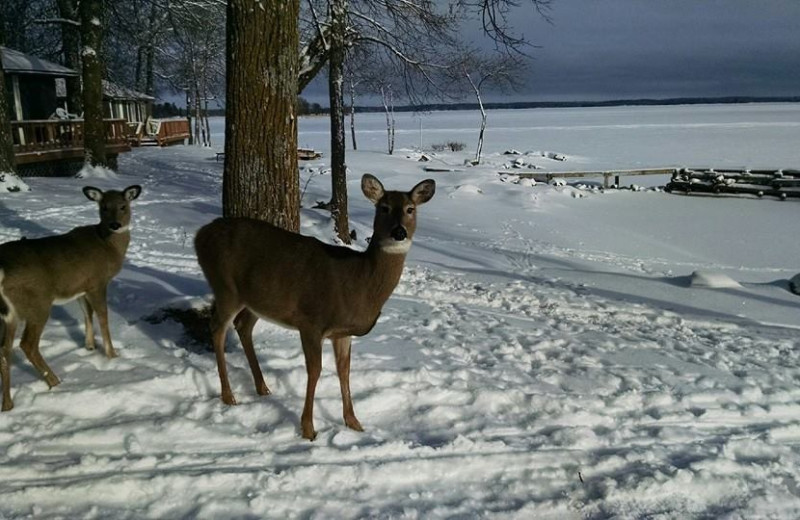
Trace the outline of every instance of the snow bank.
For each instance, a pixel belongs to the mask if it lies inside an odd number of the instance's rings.
[[[559,149],[590,169],[673,162],[762,166],[754,157],[792,166],[800,133],[800,104],[513,111],[491,114],[486,145],[488,163],[460,172],[436,172],[437,196],[419,211],[417,233],[400,283],[370,335],[354,340],[351,381],[355,409],[366,431],[360,434],[344,428],[333,354],[326,346],[315,408],[316,442],[303,441],[297,432],[307,377],[298,334],[261,321],[254,331],[255,349],[273,395],[256,396],[245,355],[232,333],[226,359],[238,407],[221,404],[215,358],[206,341],[188,338],[181,324],[158,310],[169,307],[188,314],[206,309],[209,290],[196,262],[191,242],[196,229],[220,214],[221,165],[211,151],[192,147],[142,148],[120,156],[119,177],[96,179],[104,188],[141,184],[145,190],[133,206],[132,240],[125,267],[109,288],[110,325],[120,357],[113,360],[83,349],[82,314],[75,302],[55,308],[42,338],[42,352],[63,383],[49,391],[17,348],[11,364],[12,392],[17,408],[0,416],[0,517],[177,518],[227,517],[320,518],[799,518],[800,496],[795,476],[800,465],[800,344],[797,332],[798,299],[785,285],[799,270],[800,243],[795,239],[800,202],[681,197],[658,192],[580,190],[504,181],[497,173],[504,149]],[[97,208],[82,196],[80,180],[36,178],[25,197],[5,196],[0,205],[1,239],[46,235],[97,221]],[[430,175],[419,162],[385,154],[385,124],[380,113],[360,115],[359,152],[348,152],[350,212],[363,249],[375,211],[359,192],[360,172],[373,171],[389,189],[407,189]],[[466,113],[433,113],[422,128],[440,142],[470,128]],[[327,153],[327,120],[302,117],[300,143]],[[302,232],[332,241],[329,215],[305,205]],[[330,178],[305,172],[306,202],[329,199]],[[723,276],[741,283],[735,290],[687,290],[685,281],[696,271],[718,286]],[[413,123],[398,132],[398,147],[419,141],[419,123],[399,113]],[[455,166],[470,154],[446,157]]]
[[[727,275],[721,273],[709,271],[694,271],[691,276],[690,281],[690,286],[715,289],[734,288],[741,288],[741,285]]]
[[[0,191],[16,192],[25,191],[30,191],[30,187],[18,176],[11,172],[0,172]]]

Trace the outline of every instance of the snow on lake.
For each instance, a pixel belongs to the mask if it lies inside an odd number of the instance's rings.
[[[479,116],[474,111],[398,115],[397,150],[387,156],[384,114],[358,114],[358,152],[348,152],[351,221],[363,249],[374,211],[358,189],[362,172],[375,173],[388,189],[408,189],[427,176],[437,180],[437,195],[419,211],[419,225],[402,280],[372,333],[354,342],[351,380],[355,409],[366,431],[358,434],[344,427],[333,355],[327,347],[314,410],[318,439],[311,444],[298,435],[306,376],[298,335],[262,321],[255,330],[256,349],[272,396],[257,397],[243,350],[232,336],[227,359],[237,407],[222,404],[213,353],[187,338],[178,322],[152,319],[164,307],[200,307],[210,298],[191,247],[195,230],[220,214],[221,164],[213,158],[222,148],[221,120],[217,120],[214,148],[139,149],[120,157],[119,178],[28,179],[32,192],[4,194],[0,200],[0,239],[34,238],[97,221],[97,210],[79,191],[86,183],[105,188],[141,184],[126,264],[109,289],[112,333],[120,357],[109,361],[100,353],[83,350],[82,315],[76,302],[55,308],[41,341],[42,353],[63,383],[49,391],[17,347],[10,372],[15,409],[0,415],[0,517],[5,518],[295,518],[797,518],[800,514],[800,299],[789,290],[789,280],[800,272],[800,200],[670,195],[658,190],[598,190],[594,181],[585,187],[536,185],[497,174],[516,157],[502,154],[508,148],[528,153],[524,160],[547,171],[686,166],[800,168],[800,104],[490,111],[483,165],[463,167],[474,152]],[[330,219],[311,205],[329,198],[327,119],[303,118],[298,142],[323,152],[324,158],[302,164],[301,181],[305,186],[302,232],[331,242]],[[417,162],[418,148],[449,141],[464,142],[465,151],[436,153],[430,163]],[[659,180],[636,177],[621,183],[657,184]],[[449,172],[424,172],[432,164]]]

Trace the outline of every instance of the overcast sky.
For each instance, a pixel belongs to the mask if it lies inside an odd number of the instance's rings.
[[[519,10],[518,25],[528,40],[541,47],[533,52],[534,60],[527,92],[520,97],[538,100],[570,100],[650,97],[655,98],[693,96],[775,96],[800,95],[800,0],[554,0],[550,12],[552,24],[545,23],[529,8]]]
[[[545,22],[525,0],[520,0],[521,6],[512,15],[517,32],[539,48],[530,49],[533,57],[526,87],[516,94],[486,96],[492,101],[604,100],[626,98],[708,97],[731,96],[800,96],[800,0],[553,0],[549,15],[551,23]],[[327,105],[325,82],[311,86],[302,96]],[[480,31],[466,32],[464,36],[474,40],[481,38]]]

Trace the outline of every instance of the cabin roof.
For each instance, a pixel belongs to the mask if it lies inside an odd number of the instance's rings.
[[[79,76],[78,72],[58,64],[5,47],[0,47],[3,68],[6,73],[46,75],[63,77],[68,76]],[[154,101],[154,97],[105,80],[102,80],[103,97],[117,100]]]
[[[102,81],[104,97],[110,98],[116,100],[154,101],[154,97],[128,88],[114,83],[107,80]]]
[[[2,57],[2,63],[6,73],[47,75],[58,76],[77,76],[78,72],[58,64],[5,47],[0,47],[0,53]]]

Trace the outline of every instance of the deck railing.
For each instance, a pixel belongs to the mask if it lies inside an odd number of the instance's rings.
[[[84,120],[27,120],[11,122],[14,152],[17,164],[21,164],[78,157],[83,154],[84,142]],[[122,119],[105,119],[107,153],[117,154],[130,149],[127,139],[127,122]]]

